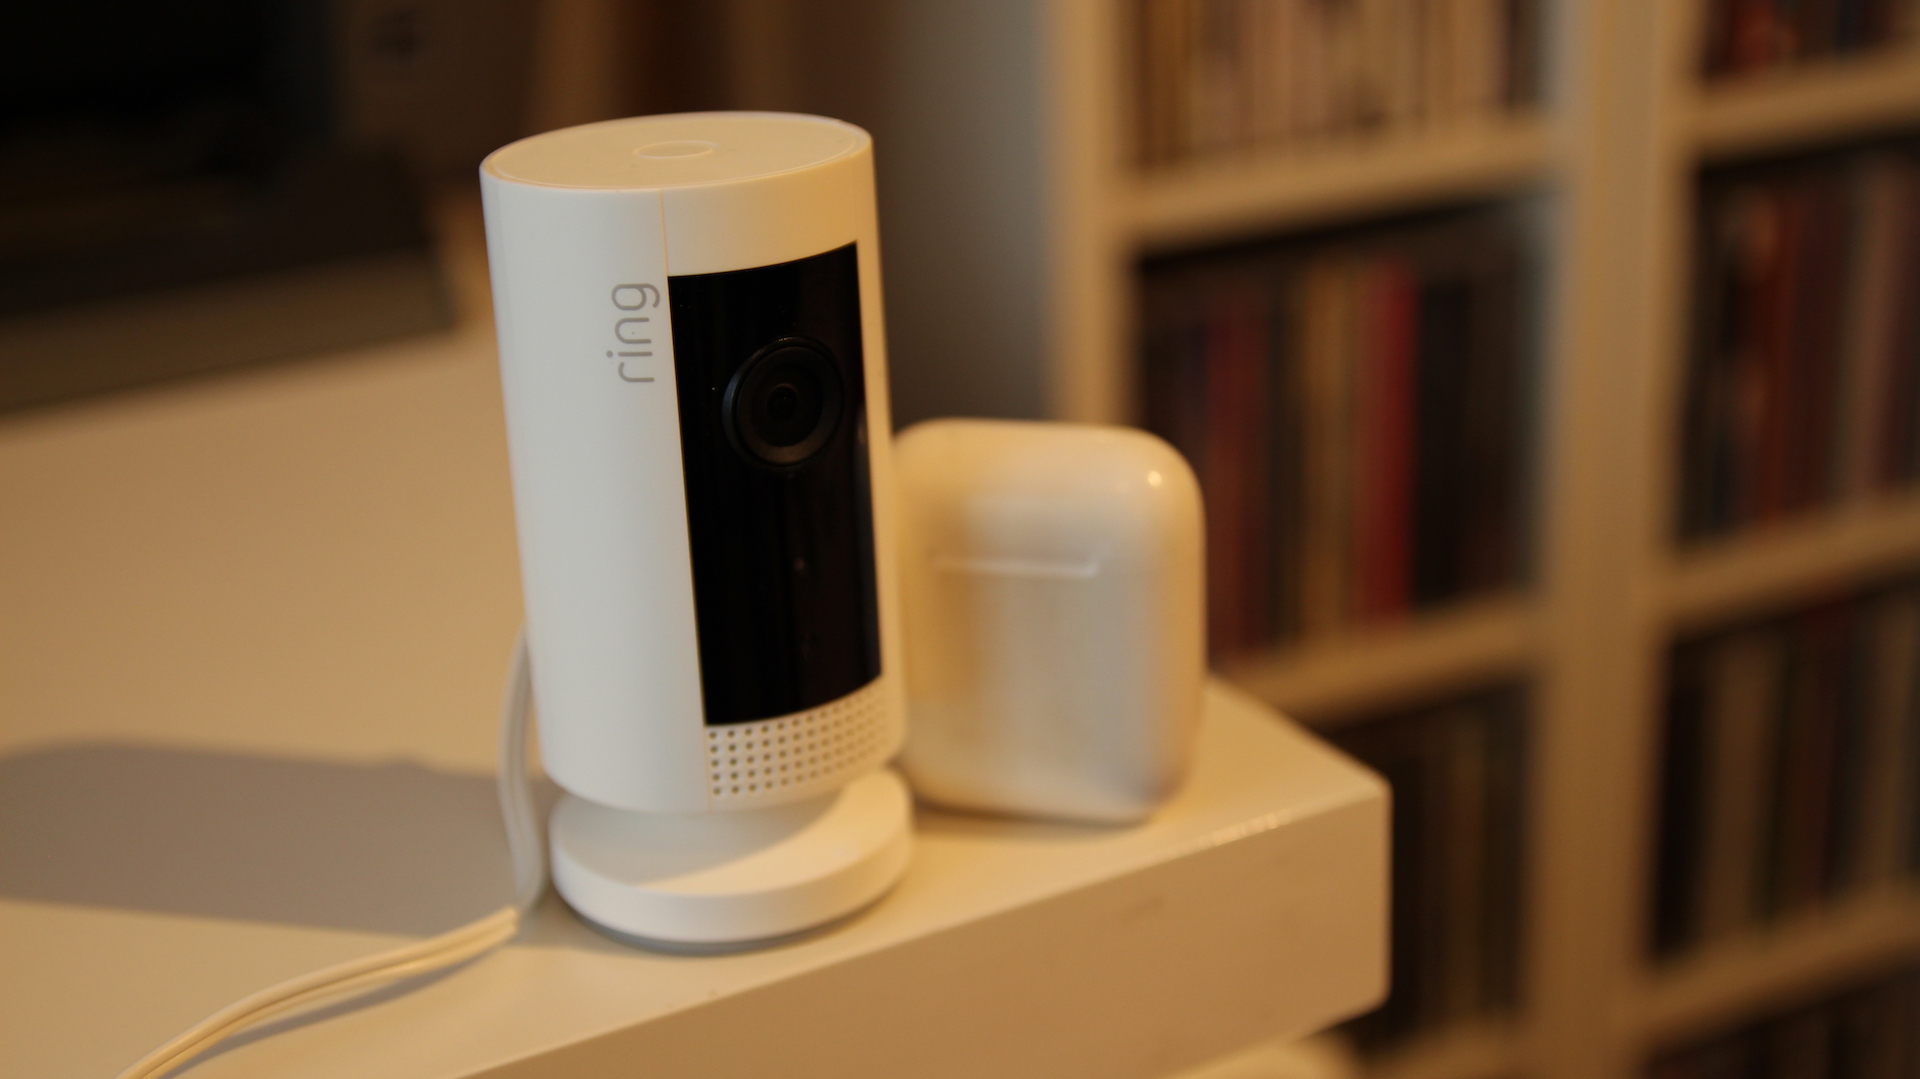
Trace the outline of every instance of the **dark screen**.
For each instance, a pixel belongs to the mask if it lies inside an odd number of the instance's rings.
[[[856,248],[848,247],[772,267],[669,278],[689,529],[706,721],[711,724],[744,722],[794,713],[842,698],[878,676],[880,660]],[[755,431],[754,423],[790,423],[794,404],[825,426],[819,444],[783,428]],[[822,391],[834,395],[827,405],[810,399]],[[783,450],[808,446],[799,461]]]

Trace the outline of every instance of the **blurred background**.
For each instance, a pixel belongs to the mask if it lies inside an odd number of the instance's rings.
[[[1216,668],[1381,770],[1396,790],[1393,996],[1340,1034],[1382,1079],[1668,1076],[1882,1079],[1920,1075],[1920,178],[1920,4],[1910,0],[549,0],[73,0],[13,5],[0,58],[0,455],[10,554],[12,746],[59,738],[129,705],[74,672],[107,647],[185,669],[219,651],[257,646],[258,695],[132,679],[143,713],[247,715],[310,674],[276,666],[292,651],[371,671],[367,700],[335,693],[285,721],[296,743],[373,697],[486,703],[497,638],[517,615],[473,169],[491,148],[536,130],[637,113],[733,108],[823,112],[876,134],[895,421],[964,414],[1143,424],[1187,454],[1208,496],[1210,637]],[[267,549],[325,580],[389,582],[379,603],[348,584],[302,639],[276,627],[309,598],[244,575]],[[422,652],[406,623],[359,631],[398,601],[471,613],[477,637]]]

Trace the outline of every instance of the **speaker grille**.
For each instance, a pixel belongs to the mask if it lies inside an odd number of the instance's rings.
[[[883,762],[893,749],[879,678],[860,690],[815,709],[759,721],[707,727],[710,794],[715,807],[781,803],[832,790]]]

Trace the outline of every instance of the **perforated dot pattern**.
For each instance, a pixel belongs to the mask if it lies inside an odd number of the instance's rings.
[[[879,681],[847,696],[813,710],[747,723],[707,727],[711,798],[716,803],[779,801],[833,789],[880,763],[892,749]]]

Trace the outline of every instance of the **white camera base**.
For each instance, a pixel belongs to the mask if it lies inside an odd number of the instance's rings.
[[[831,925],[861,911],[884,895],[903,875],[911,848],[911,801],[905,785],[892,770],[881,769],[826,795],[783,806],[709,814],[649,814],[607,807],[570,794],[562,796],[549,822],[553,879],[558,891],[587,922],[616,939],[661,951],[711,953],[770,946]]]

